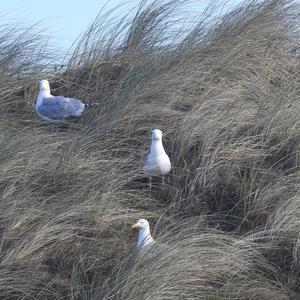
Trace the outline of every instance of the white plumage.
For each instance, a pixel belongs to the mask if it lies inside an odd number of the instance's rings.
[[[144,172],[149,174],[152,175],[164,175],[169,173],[171,169],[171,163],[168,155],[167,155],[163,146],[162,139],[162,131],[158,129],[153,129],[152,132],[152,141],[150,151],[147,156],[144,162],[144,169],[143,167]]]
[[[87,106],[93,106],[98,105],[98,103],[94,103],[90,105],[84,104],[81,100],[73,98],[69,98],[62,96],[55,96],[51,95],[49,82],[46,80],[39,80],[39,92],[36,101],[36,114],[44,120],[51,122],[57,122],[69,117],[79,117]]]
[[[148,174],[149,174],[150,188],[150,194],[151,192],[151,176],[154,175],[165,175],[169,173],[171,169],[171,164],[169,156],[167,155],[163,146],[162,139],[162,131],[158,129],[153,129],[152,132],[152,141],[150,150],[145,160],[144,159],[144,164],[143,171]]]
[[[143,253],[149,249],[155,242],[152,237],[150,232],[150,228],[149,223],[146,219],[139,219],[137,223],[132,226],[132,229],[136,229],[139,230],[137,245],[137,249],[139,254]]]

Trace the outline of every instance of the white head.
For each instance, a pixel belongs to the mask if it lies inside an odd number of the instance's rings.
[[[150,228],[149,223],[146,219],[139,219],[137,223],[132,226],[132,229],[142,230],[148,228]]]
[[[162,138],[162,131],[158,129],[152,129],[152,140],[154,141],[158,141],[160,140],[161,142]]]
[[[139,251],[146,246],[149,246],[153,241],[153,239],[150,233],[150,229],[149,222],[145,219],[139,219],[137,223],[132,226],[132,229],[136,229],[139,230],[139,234],[138,238],[137,247]]]
[[[49,92],[50,94],[50,86],[48,81],[46,80],[39,80],[39,87],[40,91]]]

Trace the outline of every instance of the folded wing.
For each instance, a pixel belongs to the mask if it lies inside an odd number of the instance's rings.
[[[63,119],[69,117],[76,116],[80,116],[83,111],[84,111],[85,105],[85,104],[81,102],[81,100],[76,99],[72,98],[68,98],[61,96],[53,96],[55,97],[43,98],[42,104],[37,108],[37,112],[40,116],[48,119],[57,120]]]

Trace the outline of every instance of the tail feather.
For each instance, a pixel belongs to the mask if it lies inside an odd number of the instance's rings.
[[[94,102],[96,103],[91,103],[89,104],[85,103],[85,107],[90,107],[88,108],[95,107],[96,107],[100,104],[98,103]]]

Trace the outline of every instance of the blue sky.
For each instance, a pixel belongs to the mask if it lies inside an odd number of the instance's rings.
[[[42,21],[43,28],[46,28],[46,34],[52,37],[63,48],[69,48],[74,40],[82,33],[95,18],[102,7],[106,4],[107,0],[71,0],[51,0],[47,1],[35,0],[2,0],[0,6],[0,14],[2,19],[1,23],[5,22],[23,23],[26,25],[31,25]],[[125,1],[110,0],[106,8],[112,8]],[[138,0],[131,0],[129,5],[131,7],[139,2]],[[209,0],[198,0],[197,3],[207,3]],[[234,4],[242,0],[227,0]]]

